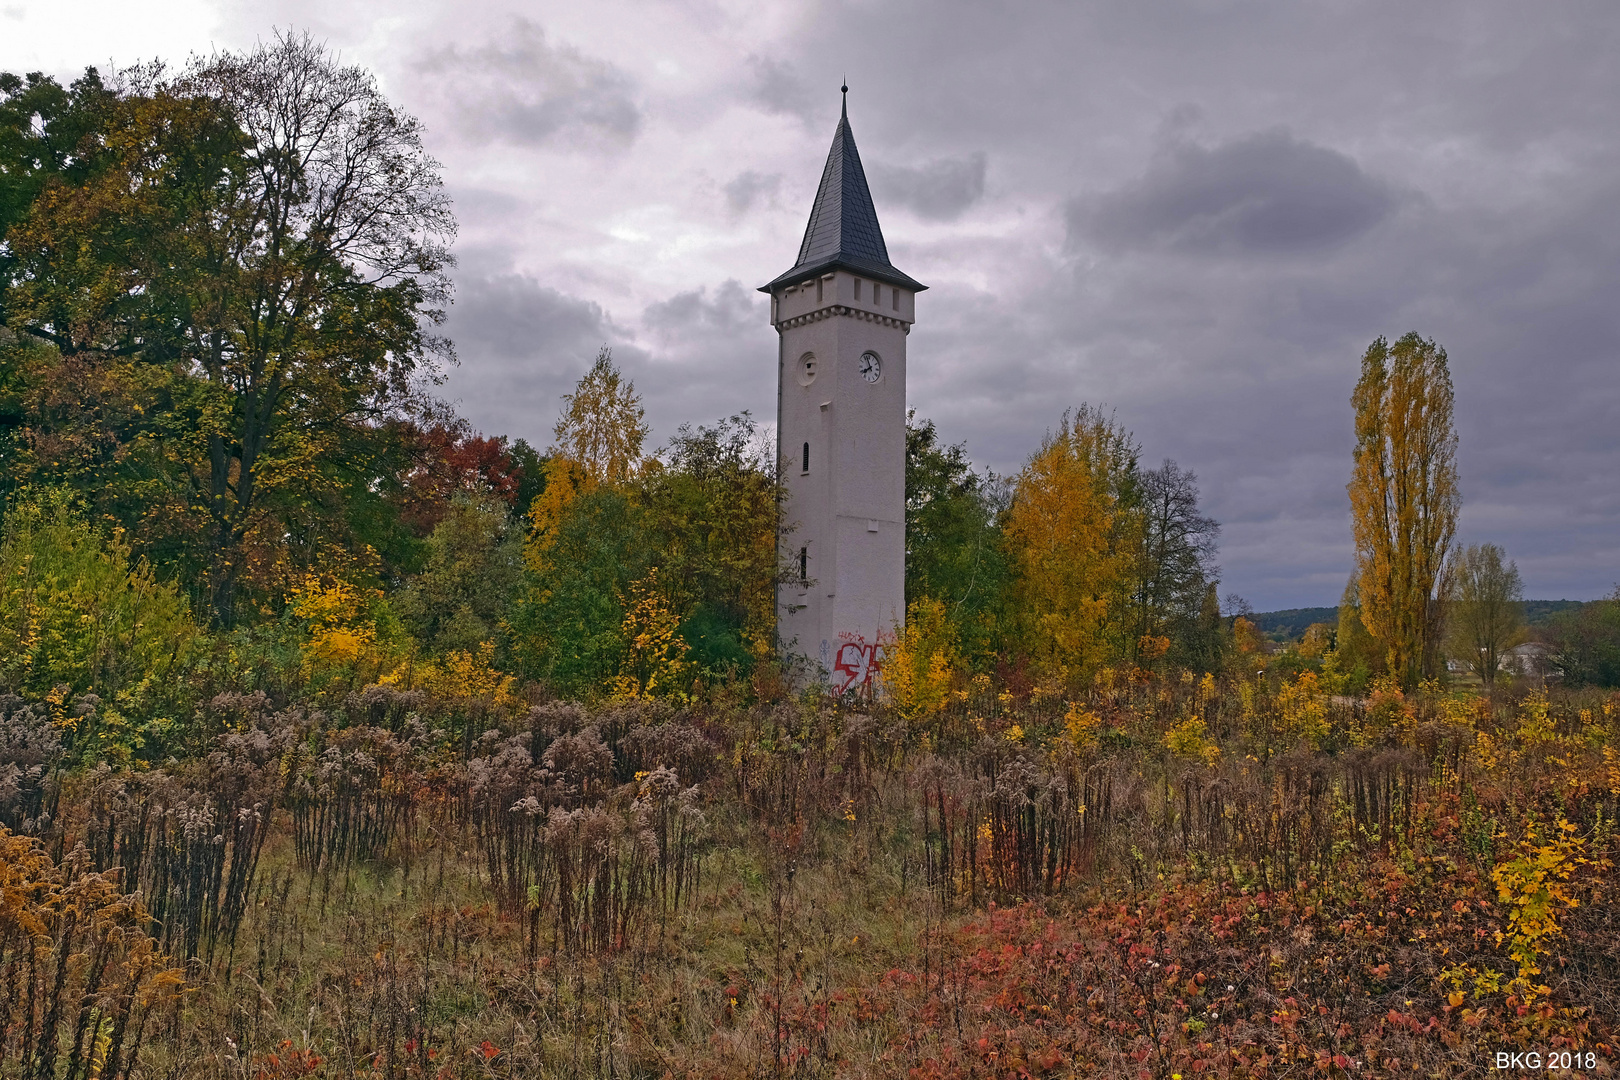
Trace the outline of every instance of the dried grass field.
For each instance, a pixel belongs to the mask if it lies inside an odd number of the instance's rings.
[[[158,768],[59,775],[27,768],[6,779],[0,953],[6,1077],[347,1077],[1480,1075],[1502,1050],[1570,1055],[1571,1075],[1611,1075],[1620,1045],[1620,939],[1613,880],[1620,781],[1618,702],[1596,694],[1380,695],[1351,705],[1264,682],[1141,677],[1103,684],[1084,704],[980,678],[927,725],[905,724],[880,708],[816,699],[687,711],[546,703],[479,717],[480,735],[453,739],[448,702],[375,686],[325,710],[273,709],[262,695],[221,695],[208,707],[219,732],[208,755]],[[51,717],[12,698],[5,706],[7,743],[50,759]]]

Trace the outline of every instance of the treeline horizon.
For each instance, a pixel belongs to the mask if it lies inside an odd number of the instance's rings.
[[[1338,604],[1287,608],[1281,608],[1253,612],[1251,617],[1262,632],[1285,631],[1296,638],[1313,623],[1333,620],[1337,616]],[[1590,600],[1552,599],[1525,599],[1521,601],[1526,624],[1533,627],[1547,622],[1559,613],[1581,609],[1585,605],[1604,602],[1604,596]]]

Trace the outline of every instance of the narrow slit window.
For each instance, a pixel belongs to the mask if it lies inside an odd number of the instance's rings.
[[[823,283],[822,279],[818,278],[816,283],[817,299],[818,304],[822,302],[823,296]]]
[[[892,306],[895,311],[899,310],[900,291],[897,287],[892,290],[893,295]]]
[[[807,474],[810,470],[810,444],[804,441],[802,449],[802,466],[801,471]]]
[[[862,283],[861,279],[855,278],[853,288],[855,301],[861,301]]]
[[[808,583],[807,547],[801,547],[798,556],[798,575],[801,583]]]

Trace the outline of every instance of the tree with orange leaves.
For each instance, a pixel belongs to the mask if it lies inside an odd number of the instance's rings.
[[[1048,435],[1019,475],[1003,529],[1016,576],[1013,606],[1024,648],[1040,668],[1068,680],[1083,680],[1124,651],[1126,643],[1121,639],[1138,517],[1135,513],[1138,447],[1131,435],[1099,410],[1084,405],[1074,413],[1066,413],[1056,433]]]
[[[1457,438],[1453,424],[1453,390],[1445,351],[1433,341],[1409,332],[1392,346],[1379,337],[1364,354],[1360,378],[1352,396],[1356,436],[1353,477],[1349,485],[1356,550],[1356,581],[1362,622],[1386,652],[1388,672],[1404,687],[1412,688],[1436,668],[1445,570],[1460,502],[1455,461]]]

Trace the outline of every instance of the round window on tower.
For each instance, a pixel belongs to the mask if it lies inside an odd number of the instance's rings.
[[[799,384],[807,387],[814,381],[817,371],[817,361],[813,353],[806,353],[799,360],[797,376]]]

